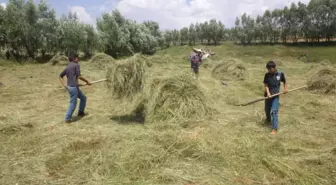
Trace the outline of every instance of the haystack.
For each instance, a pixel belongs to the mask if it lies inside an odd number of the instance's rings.
[[[108,87],[112,93],[113,96],[121,99],[124,98],[132,98],[136,94],[142,90],[144,83],[145,73],[146,67],[145,62],[138,57],[133,56],[125,60],[119,62],[113,65],[108,68],[107,77],[107,82]]]
[[[106,68],[104,67],[114,61],[113,57],[110,56],[104,53],[99,53],[95,54],[90,60],[90,63],[96,66],[101,69]]]
[[[241,61],[237,59],[229,59],[214,66],[213,70],[212,71],[212,76],[215,78],[222,80],[244,80],[247,74],[246,69],[243,65]]]
[[[190,74],[188,75],[178,75],[169,77],[161,78],[154,79],[150,84],[144,96],[142,101],[139,101],[139,105],[137,106],[136,113],[142,115],[145,119],[145,120],[150,122],[157,121],[170,121],[177,122],[175,121],[197,120],[205,118],[211,110],[206,102],[204,93],[202,92],[200,88]]]
[[[110,56],[104,53],[98,53],[94,55],[90,60],[90,62],[94,63],[99,62],[105,62],[105,63],[113,61],[114,59]]]
[[[53,65],[67,65],[69,60],[67,59],[69,58],[64,55],[60,55],[58,54],[56,55],[55,56],[51,58],[49,62]]]
[[[336,71],[334,68],[322,67],[324,68],[320,68],[315,74],[313,74],[311,78],[308,82],[308,90],[313,91],[319,93],[331,94],[335,94],[336,92]]]

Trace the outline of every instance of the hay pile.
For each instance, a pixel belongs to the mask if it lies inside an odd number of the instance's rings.
[[[49,62],[53,65],[67,65],[69,60],[67,59],[69,58],[64,55],[60,55],[58,54],[56,55],[55,56],[51,58]]]
[[[109,67],[107,73],[107,85],[111,92],[114,97],[119,98],[133,98],[134,95],[141,91],[142,91],[144,83],[146,66],[145,62],[138,57],[133,56],[125,60],[119,62]]]
[[[222,80],[244,80],[247,74],[246,69],[241,61],[237,59],[229,59],[214,66],[213,70],[212,71],[212,76],[215,78]]]
[[[140,101],[135,111],[138,115],[140,114],[144,117],[146,122],[161,121],[168,121],[173,122],[191,120],[196,120],[203,119],[209,114],[211,110],[207,104],[205,96],[196,82],[191,75],[176,75],[169,77],[161,78],[157,78],[152,81],[144,95]]]
[[[98,53],[94,55],[90,60],[90,62],[95,63],[99,62],[100,63],[107,63],[113,61],[114,59],[110,56],[104,53]]]
[[[336,92],[336,71],[334,68],[322,67],[324,68],[320,68],[315,74],[313,74],[311,78],[308,82],[308,90],[313,91],[319,93],[331,94],[335,94]]]
[[[104,53],[98,53],[96,54],[91,58],[89,62],[97,67],[101,69],[106,68],[104,67],[114,61],[114,58]]]
[[[332,63],[328,60],[323,60],[317,63],[316,63],[310,65],[310,69],[314,69],[322,67],[327,67],[332,66]]]

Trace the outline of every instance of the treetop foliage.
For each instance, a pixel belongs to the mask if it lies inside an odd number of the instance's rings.
[[[17,60],[31,58],[51,56],[59,53],[67,55],[71,52],[83,52],[87,58],[98,52],[104,52],[116,58],[124,56],[130,56],[135,53],[152,54],[156,51],[173,45],[220,44],[220,42],[228,40],[243,44],[260,43],[266,43],[291,42],[296,43],[302,40],[306,42],[320,42],[321,40],[330,41],[336,37],[336,0],[311,0],[309,4],[299,3],[292,3],[290,7],[284,7],[283,9],[267,10],[261,15],[254,17],[244,14],[236,19],[234,28],[226,28],[222,22],[212,19],[203,23],[193,23],[188,27],[184,27],[179,30],[175,29],[162,31],[158,23],[153,21],[147,21],[140,23],[127,19],[118,11],[114,10],[110,13],[104,13],[98,18],[95,26],[81,23],[76,14],[63,15],[58,19],[54,10],[43,0],[36,4],[31,0],[9,0],[6,8],[0,6],[0,49],[6,53],[6,57]]]

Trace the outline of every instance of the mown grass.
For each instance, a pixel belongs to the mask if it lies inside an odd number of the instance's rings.
[[[244,80],[229,80],[226,87],[218,80],[212,77],[212,71],[201,67],[200,72],[199,85],[205,96],[205,100],[217,111],[209,118],[178,123],[162,122],[139,123],[130,115],[135,105],[131,102],[114,100],[105,84],[101,83],[82,88],[88,98],[87,110],[91,115],[70,125],[64,124],[63,120],[68,104],[68,93],[59,89],[58,75],[64,67],[45,64],[19,65],[0,65],[0,103],[1,107],[0,118],[0,184],[126,184],[145,185],[190,184],[197,185],[236,184],[240,185],[253,184],[314,185],[318,184],[331,185],[336,183],[336,116],[336,96],[332,94],[327,95],[310,92],[306,90],[297,91],[281,97],[279,132],[277,136],[271,136],[269,126],[264,124],[263,102],[244,107],[235,105],[263,96],[264,65],[270,59],[279,59],[282,63],[279,67],[286,75],[290,89],[304,85],[311,76],[310,72],[313,65],[296,58],[301,51],[308,51],[320,56],[316,61],[325,60],[335,63],[333,48],[299,48],[279,46],[261,46],[243,47],[228,44],[210,48],[217,53],[210,61],[223,61],[228,58],[234,58],[243,62],[249,77]],[[161,51],[150,60],[153,64],[148,73],[151,78],[162,76],[170,76],[178,71],[182,73],[188,73],[190,69],[188,58],[191,46],[180,46]],[[106,71],[88,62],[81,62],[82,74],[92,80],[97,80],[106,77]],[[159,59],[164,56],[164,62]]]

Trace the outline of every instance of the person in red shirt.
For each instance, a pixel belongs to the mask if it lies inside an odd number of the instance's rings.
[[[202,51],[198,49],[194,49],[195,54],[190,57],[191,64],[191,68],[196,75],[196,77],[198,77],[199,71],[199,67],[202,61]]]

